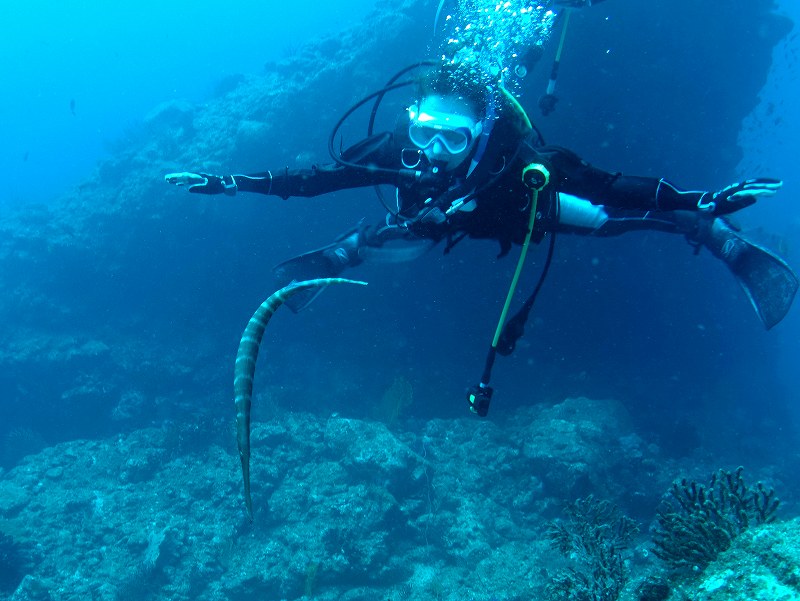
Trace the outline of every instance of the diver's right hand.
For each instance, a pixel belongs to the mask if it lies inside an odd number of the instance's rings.
[[[228,195],[232,195],[236,194],[237,186],[233,176],[228,175],[224,176],[220,176],[204,173],[198,173],[183,172],[179,173],[172,173],[165,175],[165,182],[178,186],[188,186],[189,193],[198,193],[211,195],[224,193]]]

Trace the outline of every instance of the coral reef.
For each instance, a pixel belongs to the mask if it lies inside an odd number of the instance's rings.
[[[31,569],[33,565],[32,556],[30,550],[10,536],[0,530],[0,595],[7,595],[14,592],[22,580],[27,571]]]
[[[658,580],[660,561],[647,551],[651,543],[633,539],[633,523],[622,514],[655,464],[672,474],[677,468],[644,445],[628,471],[613,467],[633,435],[623,410],[613,403],[573,398],[553,406],[518,410],[504,423],[458,419],[398,423],[390,430],[383,422],[273,410],[268,421],[252,423],[254,524],[245,516],[234,434],[223,420],[209,420],[200,425],[170,423],[98,440],[62,443],[27,457],[0,477],[0,529],[13,539],[13,601],[121,601],[133,598],[178,601],[271,599],[368,600],[448,601],[540,598],[663,601],[663,593],[721,601],[738,589],[740,566],[758,564],[759,579],[749,578],[745,587],[756,597],[759,584],[800,592],[800,522],[752,524],[702,572],[691,571],[672,581]],[[587,471],[615,475],[616,494],[603,501],[588,496],[567,506],[563,520],[553,522],[548,535],[544,527],[564,505],[564,499],[542,483],[549,470],[524,451],[533,432],[541,453],[556,457],[565,451],[560,418],[574,411],[609,426],[606,433],[572,440],[583,453]],[[36,549],[35,561],[17,550]],[[771,505],[760,502],[767,523]]]
[[[260,500],[255,527],[245,520],[228,402],[230,341],[255,299],[264,297],[264,265],[325,239],[333,219],[363,215],[363,198],[337,193],[336,202],[282,203],[244,197],[223,204],[165,188],[163,174],[174,170],[257,171],[294,160],[300,166],[325,158],[321,135],[354,100],[383,85],[387,76],[425,51],[431,32],[420,24],[438,3],[403,0],[384,3],[366,27],[331,35],[254,75],[229,77],[203,106],[176,102],[155,109],[84,182],[47,206],[10,207],[0,220],[0,320],[0,391],[3,407],[39,419],[34,436],[63,443],[47,448],[21,431],[32,454],[22,457],[22,438],[5,455],[18,465],[0,473],[0,593],[15,601],[231,600],[277,599],[450,601],[541,598],[550,580],[544,571],[552,552],[541,528],[566,501],[591,493],[642,514],[652,510],[654,498],[682,468],[707,469],[695,463],[676,465],[638,431],[620,401],[574,398],[509,412],[506,422],[439,419],[408,424],[402,411],[414,385],[414,407],[447,403],[418,384],[417,374],[387,390],[387,424],[351,418],[353,402],[372,403],[357,378],[372,378],[387,361],[381,356],[357,374],[355,351],[367,328],[344,323],[339,334],[355,342],[321,373],[338,384],[321,386],[311,367],[325,362],[296,340],[287,343],[286,356],[302,359],[302,373],[255,392],[275,400],[253,420],[254,492]],[[749,523],[700,573],[691,571],[669,585],[675,600],[799,599],[800,595],[800,521],[769,524],[774,498],[756,488],[755,514],[745,513]],[[650,136],[653,113],[648,102],[620,122],[617,102],[593,103],[589,112],[562,132],[580,132],[600,123],[601,139],[582,138],[584,147],[607,150],[619,164],[668,165],[702,176],[723,168],[697,159],[710,136],[722,151],[736,149],[722,134],[736,118],[703,109],[704,95],[695,93],[690,115],[703,115],[703,127],[690,127],[639,157],[636,136]],[[748,82],[763,74],[733,61],[736,73],[708,102],[731,96],[749,103]],[[451,344],[469,340],[455,330],[475,318],[476,306],[460,301],[441,314],[454,325]],[[655,581],[619,592],[621,599],[663,598],[665,584]],[[771,47],[746,44],[725,27],[725,35],[748,53],[771,57]],[[720,54],[702,51],[720,37],[695,36],[707,46],[685,46],[695,56],[716,60]],[[607,547],[600,567],[628,568]],[[662,103],[661,124],[679,121],[670,106]],[[605,71],[611,90],[627,79]],[[640,545],[631,569],[642,568],[645,547]],[[670,2],[662,16],[686,19]],[[380,337],[402,332],[385,320]],[[444,381],[452,361],[431,371]],[[581,548],[604,546],[587,534]],[[714,11],[718,9],[684,2],[686,9]],[[529,386],[520,402],[539,399]],[[596,590],[617,593],[614,580]],[[363,132],[347,132],[346,144]],[[608,123],[616,126],[607,146]],[[692,157],[677,166],[673,157]],[[643,391],[655,387],[644,377]],[[630,29],[623,39],[636,43]]]
[[[553,547],[570,560],[570,566],[562,569],[555,574],[545,590],[548,601],[614,601],[618,599],[629,578],[629,569],[626,564],[632,539],[639,531],[638,525],[628,517],[623,515],[614,504],[588,496],[569,505],[565,510],[567,517],[565,521],[557,520],[549,523],[547,537]]]
[[[146,596],[152,599],[192,600],[267,598],[299,599],[311,591],[317,599],[352,598],[460,599],[523,598],[533,589],[542,591],[548,580],[533,567],[549,548],[541,538],[542,513],[561,504],[541,487],[542,472],[521,450],[530,431],[552,432],[551,438],[541,435],[538,443],[553,449],[563,444],[551,419],[561,411],[518,412],[505,428],[490,422],[436,419],[410,428],[399,421],[391,431],[383,422],[275,411],[268,422],[252,422],[254,521],[252,527],[244,515],[233,431],[214,421],[197,432],[172,423],[103,440],[62,443],[25,460],[0,478],[0,523],[13,527],[17,541],[39,545],[48,551],[20,586],[30,600],[64,601],[89,597],[107,601]],[[609,449],[615,441],[599,436],[595,444]],[[569,400],[568,407],[579,408],[582,401]],[[610,424],[613,412],[602,419]]]
[[[619,400],[567,398],[556,405],[542,405],[529,409],[530,417],[519,422],[519,436],[525,441],[521,451],[530,463],[531,472],[538,475],[547,494],[563,499],[575,499],[591,493],[601,498],[615,498],[619,492],[618,483],[630,481],[634,472],[638,475],[640,492],[635,500],[650,504],[648,490],[661,488],[657,477],[660,471],[652,462],[652,448],[633,431],[628,412]],[[548,423],[548,429],[540,429],[537,425],[543,422]],[[614,441],[608,446],[599,445],[601,441]]]
[[[701,571],[722,552],[730,547],[733,539],[752,526],[772,522],[779,504],[772,489],[768,489],[760,482],[752,487],[747,485],[742,477],[743,467],[738,467],[735,472],[720,470],[712,475],[707,486],[685,479],[674,483],[658,513],[656,526],[653,533],[654,553],[672,569],[687,568]]]
[[[721,553],[699,576],[695,574],[683,583],[676,583],[670,601],[679,601],[689,598],[695,601],[797,601],[800,597],[800,519],[796,518],[786,522],[776,522],[753,527],[736,538],[729,549]]]

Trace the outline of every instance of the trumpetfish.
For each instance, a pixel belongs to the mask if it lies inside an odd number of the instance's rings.
[[[253,383],[257,358],[265,328],[275,311],[290,297],[298,292],[316,287],[323,287],[332,284],[347,283],[367,286],[366,282],[341,278],[321,278],[292,283],[276,291],[263,302],[250,319],[242,335],[236,356],[234,374],[234,400],[236,411],[237,444],[241,462],[244,488],[244,496],[248,518],[252,521],[253,515],[250,485],[250,421]]]

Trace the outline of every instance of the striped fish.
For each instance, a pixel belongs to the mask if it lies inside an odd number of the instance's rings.
[[[253,520],[252,504],[250,488],[250,419],[253,383],[257,358],[264,331],[270,319],[277,309],[290,297],[298,292],[312,288],[328,286],[330,284],[346,283],[366,285],[366,282],[341,278],[323,278],[292,283],[274,293],[258,308],[249,321],[241,338],[235,362],[234,387],[236,414],[237,442],[242,468],[245,501],[248,517]]]

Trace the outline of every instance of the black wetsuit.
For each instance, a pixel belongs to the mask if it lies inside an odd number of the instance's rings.
[[[428,165],[403,166],[425,159],[402,134],[384,133],[362,141],[342,153],[345,160],[371,169],[329,164],[303,169],[287,169],[234,177],[238,190],[279,196],[283,198],[316,196],[338,190],[384,184],[398,187],[399,212],[388,221],[396,226],[390,233],[382,224],[371,229],[365,238],[369,244],[379,245],[389,237],[408,236],[436,241],[459,239],[464,236],[498,240],[503,255],[515,244],[523,243],[527,230],[531,193],[520,177],[524,167],[532,163],[542,163],[550,173],[550,181],[539,198],[534,238],[539,241],[546,231],[567,231],[600,236],[615,235],[635,229],[655,229],[689,234],[695,220],[686,211],[697,212],[697,203],[704,193],[682,191],[661,179],[622,175],[593,167],[569,150],[555,146],[536,147],[528,141],[489,154],[478,182],[472,182],[456,175],[432,172]],[[560,214],[565,195],[588,206],[598,205],[602,214],[591,219],[565,220]],[[466,195],[465,210],[455,210],[446,214],[452,202]]]

